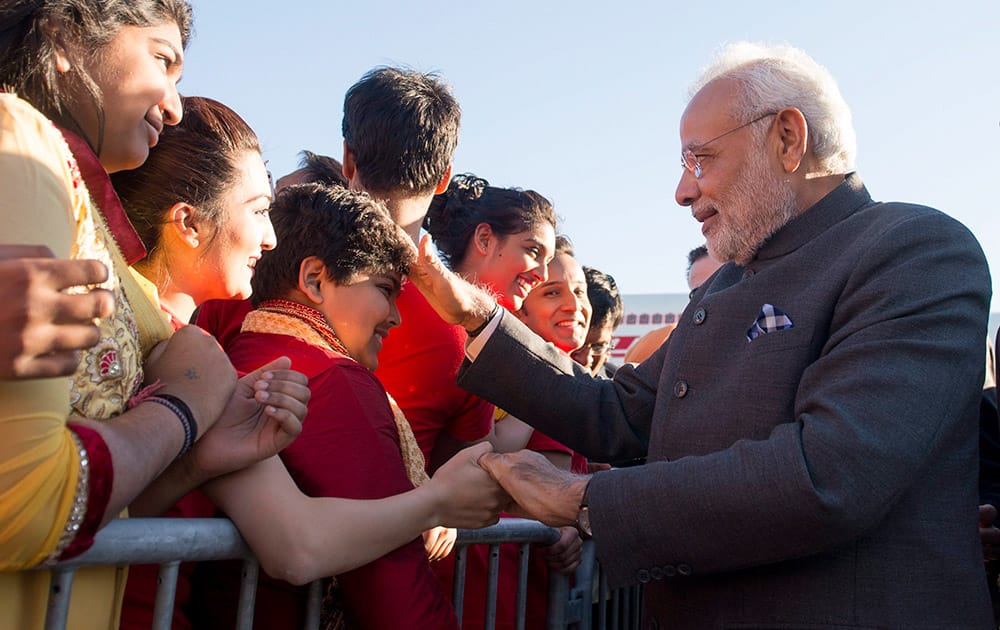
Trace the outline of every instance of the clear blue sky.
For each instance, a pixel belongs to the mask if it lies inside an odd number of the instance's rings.
[[[451,85],[464,110],[454,172],[472,171],[498,185],[532,188],[552,199],[582,262],[613,274],[625,293],[683,292],[685,252],[702,241],[698,224],[672,198],[680,172],[678,126],[689,84],[723,42],[745,39],[799,45],[832,71],[853,111],[859,142],[859,170],[875,199],[911,201],[934,206],[959,219],[978,236],[994,272],[994,293],[1000,291],[1000,226],[996,209],[1000,176],[1000,3],[984,0],[960,3],[923,0],[769,3],[716,0],[705,2],[562,2],[510,0],[489,3],[286,0],[193,0],[197,32],[188,50],[182,92],[215,97],[239,111],[259,133],[275,177],[294,169],[300,148],[342,157],[340,126],[344,91],[375,65],[398,64],[440,73]]]

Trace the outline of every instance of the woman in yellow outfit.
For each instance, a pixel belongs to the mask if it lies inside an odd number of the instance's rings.
[[[0,84],[8,93],[0,94],[0,209],[5,225],[0,244],[44,245],[58,258],[98,260],[109,273],[100,286],[114,296],[114,314],[97,322],[101,338],[82,354],[72,377],[0,381],[0,572],[0,628],[34,628],[43,625],[49,573],[14,571],[71,557],[87,550],[98,528],[122,512],[146,486],[214,424],[226,408],[257,403],[252,373],[248,391],[238,400],[234,370],[210,336],[193,327],[174,336],[143,366],[144,356],[172,331],[157,309],[145,298],[127,267],[145,254],[112,189],[106,174],[142,165],[164,125],[175,125],[182,115],[176,86],[191,25],[191,8],[184,0],[20,0],[0,5]],[[117,611],[124,570],[81,570],[74,583],[70,627],[117,628]],[[136,397],[145,383],[157,383],[146,397]]]

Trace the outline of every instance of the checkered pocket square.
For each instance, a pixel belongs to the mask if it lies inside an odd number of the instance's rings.
[[[776,331],[789,329],[793,327],[793,323],[787,314],[771,304],[764,304],[754,323],[748,330],[746,335],[749,343],[761,335]]]

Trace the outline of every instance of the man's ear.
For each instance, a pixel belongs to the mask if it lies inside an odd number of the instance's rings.
[[[775,126],[777,130],[779,145],[779,156],[785,173],[793,173],[799,168],[805,158],[808,147],[808,125],[800,109],[790,107],[781,110],[777,113]]]
[[[353,187],[353,181],[356,174],[356,166],[353,152],[349,147],[346,140],[343,141],[343,150],[342,171],[344,176]]]
[[[489,224],[485,223],[480,223],[475,228],[473,236],[473,244],[477,252],[483,255],[487,255],[489,253],[494,234]]]
[[[438,184],[434,191],[435,196],[436,195],[444,193],[447,189],[452,175],[452,165],[449,165],[446,170],[441,180]]]
[[[297,288],[309,299],[316,304],[320,304],[324,301],[321,289],[322,282],[326,280],[326,267],[322,260],[315,256],[308,256],[300,264]]]
[[[208,235],[199,231],[199,227],[195,220],[195,208],[184,202],[177,202],[168,211],[167,223],[164,229],[171,229],[180,241],[193,248],[197,248],[201,242]]]

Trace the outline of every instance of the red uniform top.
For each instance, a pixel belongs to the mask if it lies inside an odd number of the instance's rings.
[[[426,460],[430,463],[430,454],[442,430],[460,442],[474,442],[486,437],[492,427],[493,405],[457,386],[456,377],[463,360],[466,334],[462,327],[445,323],[436,313],[416,287],[405,281],[397,301],[402,324],[390,332],[379,354],[379,364],[375,373],[402,410],[410,424]]]
[[[253,308],[249,300],[219,299],[205,301],[197,310],[195,324],[215,336],[222,348],[227,349],[231,342],[240,332],[244,318]]]
[[[307,375],[312,395],[299,437],[279,455],[304,495],[375,500],[413,489],[404,469],[395,422],[384,388],[368,369],[341,355],[291,336],[247,331],[234,338],[227,351],[236,369],[250,370],[279,356],[290,356],[293,368]],[[337,576],[349,628],[455,628],[458,624],[449,601],[431,569],[420,537],[365,566]],[[256,628],[300,628],[304,587],[296,588],[261,576],[254,619]],[[203,627],[233,627],[238,589],[239,567],[230,565],[228,575],[201,580],[223,593],[205,598],[208,606],[200,612],[218,616]],[[199,569],[220,571],[218,563],[205,563]],[[316,524],[325,527],[338,528],[338,523]]]

